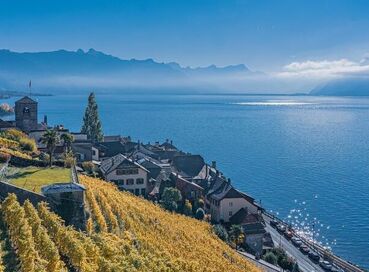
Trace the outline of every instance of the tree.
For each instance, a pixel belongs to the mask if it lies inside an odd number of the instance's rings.
[[[238,245],[242,244],[244,239],[244,234],[243,229],[241,225],[232,225],[229,233],[231,241],[236,245],[236,250],[238,247]]]
[[[183,210],[183,214],[188,215],[186,216],[191,216],[193,215],[192,210],[192,205],[190,201],[186,199],[184,205]]]
[[[70,168],[76,165],[76,158],[74,156],[73,152],[71,151],[67,152],[65,152],[63,158],[64,156],[64,167],[69,168]]]
[[[181,193],[178,189],[170,187],[166,187],[164,190],[161,198],[163,207],[170,211],[176,211],[178,207],[178,205],[177,203],[182,200],[182,196]]]
[[[60,141],[59,137],[56,130],[49,130],[49,129],[42,135],[41,140],[41,142],[46,145],[47,150],[49,157],[49,165],[51,168],[52,164],[52,157],[55,150],[56,146]]]
[[[98,111],[98,107],[95,99],[95,95],[93,92],[89,94],[88,103],[83,120],[83,124],[81,132],[87,135],[88,139],[92,140],[94,142],[102,141],[103,139],[103,135],[101,123],[99,117]]]
[[[62,137],[60,137],[64,144],[65,152],[68,153],[71,151],[71,145],[74,141],[74,136],[72,134],[68,133],[65,133],[60,136]]]
[[[199,220],[203,220],[205,216],[205,212],[202,208],[198,208],[196,211],[195,216],[195,218]]]
[[[266,253],[263,257],[264,260],[269,263],[275,265],[277,265],[278,258],[277,257],[273,252],[270,252]]]
[[[227,231],[224,226],[221,225],[221,224],[217,224],[213,226],[213,230],[216,235],[222,240],[226,242],[230,241],[229,240],[229,236]]]

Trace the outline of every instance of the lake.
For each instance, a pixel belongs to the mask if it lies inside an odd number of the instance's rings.
[[[215,160],[218,166],[237,188],[248,193],[261,202],[263,207],[296,225],[307,228],[315,221],[316,236],[323,244],[331,247],[335,253],[369,269],[368,245],[369,245],[369,100],[365,98],[314,97],[306,96],[253,96],[231,95],[176,95],[152,94],[98,94],[97,98],[102,122],[105,134],[116,134],[129,135],[134,139],[144,142],[170,139],[182,150],[203,155],[208,162]],[[38,97],[40,121],[46,113],[50,124],[63,124],[74,132],[80,130],[83,114],[87,101],[87,95]],[[14,99],[8,99],[7,103],[13,103]]]

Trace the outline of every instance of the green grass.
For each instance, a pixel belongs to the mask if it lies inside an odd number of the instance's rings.
[[[21,168],[9,167],[7,176],[7,180],[12,184],[25,189],[39,193],[42,186],[47,185],[54,183],[61,183],[70,181],[70,169],[64,168],[55,167],[51,168],[45,168],[31,167]]]

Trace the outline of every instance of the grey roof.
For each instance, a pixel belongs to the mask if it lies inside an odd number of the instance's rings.
[[[11,121],[5,121],[1,119],[0,120],[0,128],[9,128],[14,127],[14,123]]]
[[[221,200],[225,198],[243,198],[250,202],[250,203],[254,204],[254,199],[246,194],[234,188],[231,184],[227,182],[224,186],[223,186],[217,191],[211,195],[212,198],[216,200]]]
[[[261,216],[257,214],[249,214],[245,208],[242,208],[237,212],[229,219],[231,224],[242,225],[244,231],[246,235],[249,234],[258,234],[265,233],[265,227]]]
[[[101,164],[100,169],[101,171],[104,175],[109,173],[113,171],[117,168],[124,163],[128,164],[129,165],[136,166],[142,169],[147,172],[149,172],[148,170],[139,164],[135,162],[131,159],[121,154],[119,154],[117,155],[102,161]]]
[[[179,156],[175,156],[172,161],[172,164],[175,172],[179,173],[181,176],[186,177],[193,177],[197,176],[202,169],[205,164],[204,159],[199,155],[183,155]]]
[[[82,185],[77,183],[72,182],[68,182],[70,183],[57,183],[45,186],[42,187],[41,190],[44,195],[51,194],[67,192],[80,191],[84,191],[85,189],[86,188]]]
[[[131,142],[123,143],[119,141],[115,141],[111,142],[101,142],[95,145],[99,150],[103,150],[105,154],[104,157],[110,157],[114,156],[118,154],[125,154],[134,151],[134,149],[137,144],[138,143]]]
[[[37,103],[36,101],[27,96],[24,96],[24,97],[16,101],[15,103],[28,103],[26,104],[31,103]]]

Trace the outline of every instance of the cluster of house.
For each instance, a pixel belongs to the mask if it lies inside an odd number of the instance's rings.
[[[188,199],[193,205],[203,198],[205,205],[205,212],[210,215],[213,222],[228,225],[237,224],[243,227],[245,234],[245,242],[253,251],[260,254],[263,250],[273,246],[270,236],[264,230],[265,225],[261,215],[261,208],[253,198],[233,187],[230,180],[225,177],[218,169],[214,160],[211,164],[206,163],[202,156],[183,152],[173,145],[172,141],[167,140],[162,143],[144,143],[132,141],[131,137],[111,136],[105,136],[102,142],[94,143],[89,140],[86,135],[79,133],[71,133],[74,137],[74,141],[71,146],[78,162],[92,161],[99,169],[105,179],[116,184],[120,189],[129,191],[136,195],[140,195],[153,200],[159,200],[165,187],[175,187],[181,192],[183,201]],[[15,127],[22,130],[35,139],[41,152],[45,148],[39,140],[48,127],[46,116],[40,125],[37,119],[37,102],[28,97],[24,97],[15,103],[15,122],[0,120],[0,129]],[[64,151],[64,145],[61,141],[55,150],[56,156],[61,156]],[[59,134],[70,133],[64,126],[56,126],[55,128]]]

